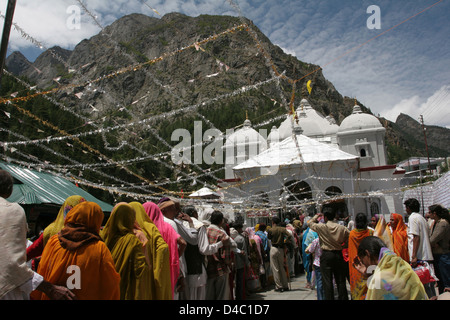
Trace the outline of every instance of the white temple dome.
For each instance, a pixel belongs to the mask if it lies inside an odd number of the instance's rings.
[[[272,143],[276,143],[280,141],[279,136],[279,131],[277,127],[275,126],[273,126],[268,136],[267,141],[269,145],[269,147]]]
[[[353,109],[353,113],[344,119],[339,127],[338,133],[362,130],[364,129],[383,128],[383,127],[379,120],[374,116],[370,114],[363,113],[360,106],[355,105]]]
[[[300,125],[303,130],[303,135],[310,137],[321,137],[330,136],[336,134],[338,130],[338,126],[311,107],[310,103],[306,99],[302,99],[300,104],[296,111],[297,117]],[[293,116],[290,115],[286,120],[282,122],[279,128],[279,133],[280,141],[292,135],[292,119],[288,118]]]
[[[260,150],[266,149],[267,145],[267,141],[262,135],[253,128],[250,120],[246,119],[244,122],[243,127],[239,129],[227,137],[225,144],[225,146],[232,145],[236,146],[241,145],[260,144]]]

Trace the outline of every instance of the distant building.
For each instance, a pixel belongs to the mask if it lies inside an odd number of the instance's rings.
[[[400,184],[403,186],[409,185],[416,182],[418,178],[425,177],[431,175],[438,175],[440,172],[441,166],[447,162],[446,158],[437,158],[417,157],[412,157],[397,164],[398,167],[405,169],[405,175]]]

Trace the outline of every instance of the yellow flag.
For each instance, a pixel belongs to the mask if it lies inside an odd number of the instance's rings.
[[[310,95],[311,93],[312,88],[311,85],[311,81],[310,79],[307,83],[307,89],[309,93]]]

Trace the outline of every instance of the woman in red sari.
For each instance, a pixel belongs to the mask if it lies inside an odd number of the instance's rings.
[[[390,219],[390,226],[392,230],[392,236],[393,250],[398,256],[402,258],[407,262],[409,262],[408,241],[407,231],[407,227],[404,222],[403,218],[400,214],[392,213]]]
[[[352,300],[364,300],[367,290],[366,281],[358,270],[353,267],[353,260],[357,257],[358,247],[362,240],[368,236],[372,236],[374,232],[370,229],[368,229],[368,220],[366,214],[362,213],[358,213],[355,218],[355,229],[351,230],[349,237],[348,243],[349,263],[349,268],[350,288]]]

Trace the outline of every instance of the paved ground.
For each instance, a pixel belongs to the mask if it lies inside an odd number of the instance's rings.
[[[256,293],[251,294],[246,300],[317,300],[316,290],[306,288],[306,276],[303,274],[301,274],[296,277],[291,278],[290,285],[291,290],[282,292],[275,292],[273,285],[269,287],[266,291],[263,291]]]

